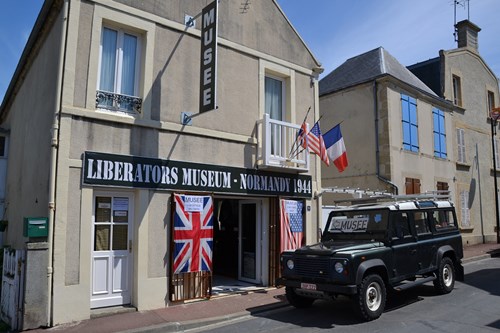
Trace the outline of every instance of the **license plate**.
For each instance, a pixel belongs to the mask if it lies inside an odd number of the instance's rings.
[[[316,290],[317,288],[316,289],[316,284],[306,283],[301,283],[301,289],[310,290]]]

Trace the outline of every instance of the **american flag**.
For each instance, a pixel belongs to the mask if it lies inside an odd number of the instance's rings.
[[[326,149],[325,145],[318,121],[314,125],[311,130],[307,134],[306,139],[302,143],[303,147],[311,149],[315,154],[317,154],[326,165],[329,166],[329,160]]]
[[[302,210],[303,204],[301,201],[289,200],[281,199],[280,209],[281,237],[281,246],[280,248],[281,252],[286,251],[294,250],[302,246],[303,230],[303,219]],[[295,211],[287,211],[287,207],[289,207],[288,210],[292,207],[294,208],[296,207]]]
[[[188,196],[175,194],[174,233],[173,231],[174,248],[173,273],[207,271],[212,271],[213,228],[213,202],[211,196],[198,196],[198,198],[202,198],[203,202],[199,211],[187,211],[186,206],[186,198],[194,196]]]

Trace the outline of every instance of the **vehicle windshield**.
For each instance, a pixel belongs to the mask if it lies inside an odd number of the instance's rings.
[[[365,210],[363,211],[357,210],[355,211],[334,211],[330,213],[323,236],[323,241],[332,240],[369,240],[380,241],[384,240],[387,232],[388,210]]]

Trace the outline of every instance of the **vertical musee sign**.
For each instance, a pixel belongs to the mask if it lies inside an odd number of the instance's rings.
[[[214,0],[211,4],[207,5],[202,11],[201,47],[201,62],[200,67],[201,71],[200,80],[200,113],[216,109],[216,92],[217,70],[217,26],[218,4],[218,0]]]

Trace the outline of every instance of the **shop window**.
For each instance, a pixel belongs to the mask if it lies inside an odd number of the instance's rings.
[[[96,96],[96,107],[109,110],[130,113],[141,112],[142,100],[139,96],[139,84],[141,57],[140,47],[141,41],[139,36],[121,29],[115,29],[108,27],[103,27],[102,32],[100,46],[100,56],[98,82],[98,90]]]
[[[418,133],[417,112],[417,106],[416,99],[401,93],[402,119],[403,145],[403,148],[408,151],[417,152],[419,151]]]
[[[432,112],[433,114],[433,120],[434,150],[434,156],[440,158],[447,158],[446,140],[445,117],[443,111],[439,109],[434,107]]]

